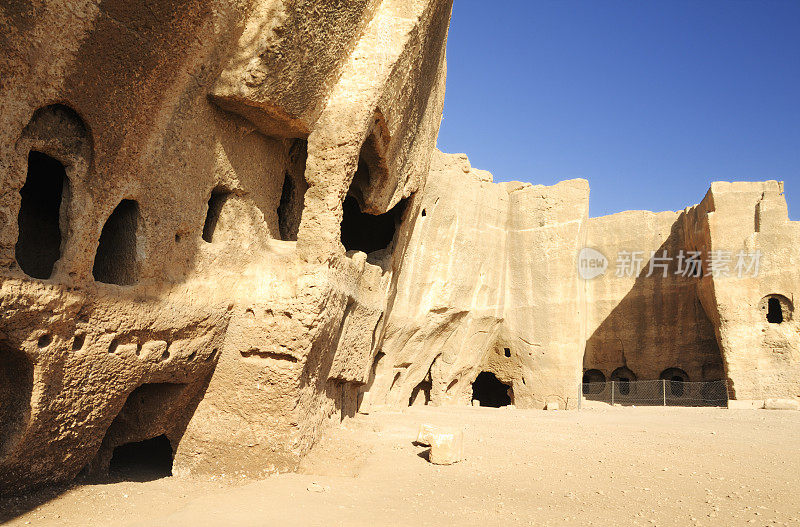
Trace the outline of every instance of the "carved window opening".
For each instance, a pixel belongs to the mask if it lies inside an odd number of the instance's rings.
[[[62,198],[68,182],[64,166],[56,159],[36,151],[30,151],[28,158],[27,180],[20,191],[21,205],[18,217],[19,236],[15,248],[15,257],[21,269],[31,278],[46,279],[50,278],[55,263],[61,256],[61,248],[62,236],[60,223]]]
[[[345,200],[343,206],[343,219],[341,225],[341,241],[346,251],[355,250],[370,253],[380,250],[389,248],[394,238],[396,230],[400,223],[406,204],[406,200],[402,200],[394,207],[384,214],[374,215],[362,212],[358,202],[353,196],[348,196]]]
[[[778,324],[782,323],[784,319],[783,315],[783,311],[780,302],[777,298],[771,298],[768,300],[768,304],[767,321],[770,323]]]
[[[785,296],[778,294],[771,294],[762,298],[759,304],[762,314],[770,324],[780,324],[791,320],[793,312],[793,304],[791,300]]]
[[[407,199],[400,200],[395,206],[386,212],[380,213],[388,207],[387,201],[396,189],[390,177],[383,155],[385,148],[387,133],[381,125],[382,120],[376,118],[376,125],[362,146],[357,167],[343,204],[343,215],[341,225],[341,242],[346,251],[357,250],[368,254],[390,248],[407,205]]]
[[[137,202],[132,200],[122,200],[109,217],[104,226],[101,233],[93,268],[94,279],[100,282],[119,285],[134,285],[138,280],[137,236],[139,227],[140,217],[139,206]]]

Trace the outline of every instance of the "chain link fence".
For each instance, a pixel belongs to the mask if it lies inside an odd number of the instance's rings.
[[[616,381],[581,383],[580,388],[583,399],[589,401],[598,401],[612,404],[646,406],[687,406],[710,407],[728,407],[728,401],[727,380],[699,382],[691,382],[672,380],[642,380],[640,381]]]

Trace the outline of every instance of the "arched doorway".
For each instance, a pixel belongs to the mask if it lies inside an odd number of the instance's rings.
[[[610,378],[617,383],[616,389],[618,394],[622,396],[630,395],[632,391],[632,387],[630,383],[636,380],[636,375],[629,369],[623,366],[613,371]]]
[[[494,373],[484,371],[480,373],[472,384],[473,390],[473,400],[479,401],[480,406],[497,407],[507,406],[511,404],[511,387],[503,383],[496,377]]]
[[[665,383],[666,393],[667,397],[683,397],[685,393],[685,388],[684,383],[690,381],[687,373],[681,369],[672,367],[664,370],[660,375],[659,379],[669,382]]]
[[[602,371],[595,369],[591,369],[584,372],[582,380],[582,390],[584,395],[598,394],[604,391],[606,378]]]

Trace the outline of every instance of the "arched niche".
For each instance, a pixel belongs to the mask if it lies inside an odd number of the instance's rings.
[[[785,296],[778,294],[770,294],[763,297],[759,303],[759,310],[767,323],[776,324],[780,324],[788,321],[792,319],[793,311],[793,304],[790,299]]]
[[[17,186],[20,197],[17,219],[17,239],[14,250],[16,262],[25,274],[35,279],[50,279],[57,263],[63,257],[69,231],[73,183],[86,177],[92,162],[92,140],[88,127],[75,110],[63,104],[54,104],[37,109],[23,130],[16,144],[16,161],[12,169],[12,183]]]

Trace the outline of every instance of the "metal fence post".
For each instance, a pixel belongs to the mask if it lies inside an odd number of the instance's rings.
[[[662,388],[663,402],[663,406],[666,406],[666,380],[664,379],[662,379]]]
[[[729,383],[729,379],[726,378],[724,381],[726,392],[726,408],[730,408],[729,402],[730,400]]]
[[[611,403],[613,407],[614,401],[614,382],[616,382],[612,380],[611,383]]]

